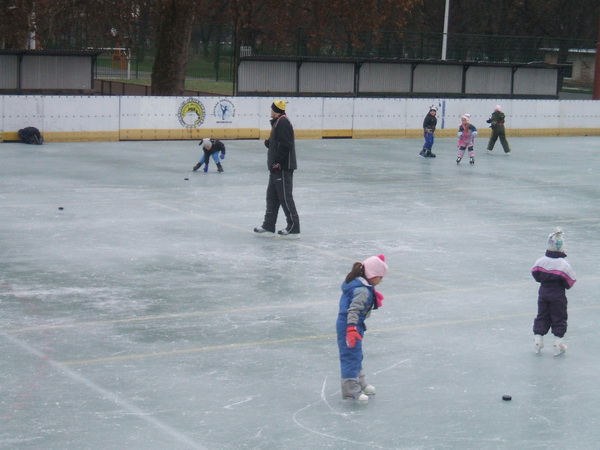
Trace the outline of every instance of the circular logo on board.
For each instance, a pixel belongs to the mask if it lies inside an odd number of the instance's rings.
[[[195,128],[200,126],[204,122],[205,116],[205,109],[202,103],[197,99],[193,98],[189,98],[181,104],[179,108],[178,114],[178,118],[181,125],[187,128]]]
[[[235,107],[231,100],[223,99],[218,101],[213,109],[213,114],[217,119],[217,123],[231,123],[234,116],[235,118]]]

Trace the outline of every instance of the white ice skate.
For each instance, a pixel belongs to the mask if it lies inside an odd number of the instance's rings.
[[[375,395],[376,391],[374,386],[370,385],[366,385],[362,390],[363,394],[370,396]]]
[[[554,356],[558,356],[564,354],[566,351],[567,347],[564,343],[562,338],[555,338],[555,341],[553,346],[554,350]]]
[[[366,395],[362,393],[354,400],[358,403],[368,403],[369,399],[370,398]]]
[[[544,347],[543,342],[543,336],[541,335],[536,334],[535,336],[534,334],[534,341],[535,353],[538,354],[539,354],[542,348]]]

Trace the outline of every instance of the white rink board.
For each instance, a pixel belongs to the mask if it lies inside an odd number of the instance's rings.
[[[406,99],[397,99],[379,98],[375,99],[367,98],[355,98],[354,115],[354,129],[361,130],[401,129],[406,128],[406,110],[405,105]],[[421,123],[417,128],[421,128],[422,118]],[[426,107],[423,116],[426,114]]]
[[[353,122],[355,103],[353,99],[347,98],[324,98],[323,104],[322,129],[331,129],[333,128],[332,124],[335,124],[335,129],[353,129]]]
[[[34,126],[47,133],[84,133],[104,132],[165,130],[174,131],[191,128],[199,130],[205,128],[214,132],[220,130],[257,130],[262,136],[270,132],[270,108],[273,97],[218,97],[64,96],[1,96],[0,101],[0,132],[13,133],[26,126]],[[535,133],[535,129],[553,131],[585,129],[585,133],[600,128],[600,102],[591,100],[450,99],[430,98],[349,98],[291,97],[283,99],[288,101],[287,113],[295,128],[305,136],[319,138],[330,130],[333,137],[338,130],[372,131],[384,133],[388,130],[420,130],[429,107],[434,104],[438,109],[438,129],[451,129],[459,126],[461,114],[469,113],[473,124],[479,128],[487,127],[486,121],[498,103],[507,115],[506,125],[509,130],[522,130]],[[191,101],[203,110],[200,119],[193,107],[184,118],[182,112]]]

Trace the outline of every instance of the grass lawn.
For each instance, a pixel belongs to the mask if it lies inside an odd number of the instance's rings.
[[[217,82],[213,80],[186,80],[185,85],[185,89],[209,94],[230,96],[233,95],[233,82],[227,81],[221,81]],[[140,85],[150,86],[151,84],[150,79],[115,79],[111,78],[106,80],[120,83]]]

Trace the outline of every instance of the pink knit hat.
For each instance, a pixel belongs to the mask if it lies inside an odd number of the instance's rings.
[[[387,274],[388,268],[387,264],[385,262],[385,256],[381,254],[377,256],[373,256],[368,258],[362,263],[363,265],[366,278],[369,279],[376,277],[383,277]]]

